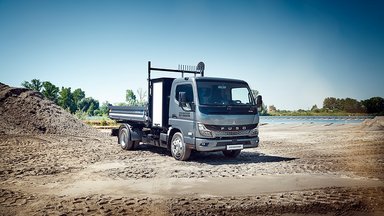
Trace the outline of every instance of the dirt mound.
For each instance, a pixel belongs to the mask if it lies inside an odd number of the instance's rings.
[[[66,111],[51,101],[45,99],[41,93],[23,88],[16,88],[10,87],[0,82],[0,134],[55,134],[64,135],[87,136],[100,136],[100,133],[94,129],[86,125]]]
[[[384,130],[384,116],[377,116],[373,119],[368,119],[362,122],[362,129],[366,130],[370,130],[374,131],[379,130]]]

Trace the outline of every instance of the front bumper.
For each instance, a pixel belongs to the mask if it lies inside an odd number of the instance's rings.
[[[257,135],[256,137],[242,138],[232,138],[212,139],[196,138],[195,150],[200,151],[218,151],[227,150],[227,146],[230,145],[239,145],[239,144],[243,145],[243,148],[253,148],[258,147],[259,143],[259,138]]]

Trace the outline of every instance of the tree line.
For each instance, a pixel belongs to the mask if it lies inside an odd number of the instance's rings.
[[[355,99],[349,98],[342,98],[328,97],[323,100],[323,107],[318,109],[317,105],[313,105],[310,110],[306,110],[300,109],[294,112],[297,114],[303,113],[310,114],[317,114],[315,113],[323,114],[327,114],[338,113],[342,114],[344,113],[359,114],[380,115],[384,115],[384,98],[380,97],[372,97],[368,99],[359,101]],[[278,113],[283,114],[287,113],[291,115],[292,111],[281,110],[277,109],[274,105],[270,105],[268,110],[270,114],[274,114]]]
[[[64,109],[68,111],[73,114],[75,114],[79,117],[84,117],[84,115],[91,116],[99,116],[106,115],[108,111],[108,101],[104,102],[100,107],[99,101],[91,97],[86,97],[85,91],[83,91],[80,87],[72,91],[71,87],[62,87],[60,88],[48,81],[43,81],[43,82],[38,79],[33,79],[30,81],[24,81],[21,85],[26,88],[32,90],[40,92],[45,98],[50,100]]]
[[[324,99],[323,104],[323,109],[326,109],[330,111],[342,111],[352,113],[358,113],[379,114],[384,114],[384,99],[380,97],[373,97],[369,99],[359,101],[355,99],[349,98],[344,98],[340,99],[340,98],[329,97]]]
[[[33,79],[30,81],[25,81],[21,83],[22,86],[28,89],[36,91],[41,93],[45,98],[50,100],[64,109],[82,119],[88,116],[106,116],[108,113],[108,108],[111,104],[107,101],[104,102],[100,105],[99,101],[91,97],[86,97],[85,91],[83,91],[80,87],[72,91],[71,87],[62,87],[60,88],[48,81],[43,81],[43,82],[38,79]],[[143,106],[147,103],[146,99],[147,93],[140,88],[137,91],[137,96],[134,94],[133,90],[129,89],[126,90],[126,98],[125,102],[116,103],[113,105],[122,106]]]

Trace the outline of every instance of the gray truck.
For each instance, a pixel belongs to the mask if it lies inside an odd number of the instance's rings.
[[[204,77],[204,63],[200,62],[196,67],[180,65],[178,69],[153,68],[148,61],[148,103],[145,107],[109,106],[109,117],[121,124],[119,129],[115,129],[111,132],[118,137],[118,142],[124,150],[133,150],[141,143],[167,148],[176,160],[188,160],[192,150],[199,151],[222,151],[225,156],[234,158],[239,155],[243,148],[256,148],[259,144],[258,129],[259,120],[258,109],[262,103],[261,95],[254,98],[251,90],[245,80]],[[182,78],[150,78],[153,71],[180,73]],[[194,74],[190,77],[184,77],[185,74]]]

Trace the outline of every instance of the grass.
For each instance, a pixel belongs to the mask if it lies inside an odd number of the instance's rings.
[[[92,120],[83,120],[84,123],[91,126],[95,127],[96,125],[96,127],[101,126],[118,126],[118,123],[117,125],[116,121],[108,119],[94,119]]]

